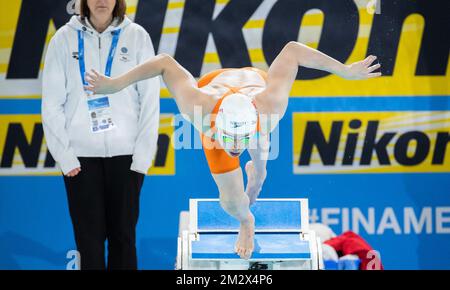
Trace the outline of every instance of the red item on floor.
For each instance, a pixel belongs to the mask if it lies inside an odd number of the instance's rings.
[[[351,255],[356,255],[360,258],[361,262],[359,269],[362,270],[382,270],[384,269],[380,259],[378,253],[374,251],[372,247],[359,235],[351,231],[348,231],[336,237],[326,241],[324,243],[334,248],[339,254],[343,256],[353,254]]]

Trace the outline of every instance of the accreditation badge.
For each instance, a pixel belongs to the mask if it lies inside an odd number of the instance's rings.
[[[88,98],[88,106],[90,118],[91,128],[91,133],[98,133],[108,131],[114,129],[115,125],[113,121],[111,108],[110,106],[109,99],[107,96]]]

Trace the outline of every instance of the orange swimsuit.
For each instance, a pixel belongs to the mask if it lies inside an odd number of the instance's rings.
[[[216,140],[201,133],[203,148],[211,173],[216,174],[226,173],[235,170],[240,166],[239,157],[231,157],[224,151]],[[236,70],[242,70],[240,69],[221,69],[210,72],[198,80],[198,86],[200,88],[206,86],[212,82],[216,77],[225,72]],[[230,90],[221,97],[216,104],[211,114],[214,116],[218,113],[219,108],[224,98],[232,94],[240,91],[241,89],[252,86],[251,84],[246,84],[245,86],[237,87],[226,86]],[[258,73],[266,82],[267,78],[267,73],[258,69],[249,67],[241,69],[246,70],[250,70]],[[215,126],[213,118],[211,121],[211,129],[214,130]]]

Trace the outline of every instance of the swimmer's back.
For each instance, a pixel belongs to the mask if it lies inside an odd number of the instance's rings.
[[[265,89],[266,85],[267,75],[265,71],[256,68],[246,67],[247,68],[235,69],[234,68],[228,69],[221,69],[210,72],[199,79],[198,83],[198,87],[212,89],[216,91],[222,97],[231,90],[238,91],[249,96],[253,96],[258,91]]]
[[[198,82],[198,87],[203,88],[210,89],[217,92],[220,97],[213,110],[212,115],[217,114],[222,100],[232,93],[240,92],[252,98],[255,94],[266,88],[267,73],[258,69],[249,67],[240,69],[222,69],[213,71],[200,78]],[[201,134],[202,143],[205,154],[211,173],[216,174],[226,173],[235,170],[240,166],[239,157],[231,157],[221,148],[219,143],[209,134]],[[210,127],[213,136],[214,134],[214,122],[212,119]]]

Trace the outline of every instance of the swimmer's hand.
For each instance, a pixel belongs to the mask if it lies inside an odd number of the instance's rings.
[[[86,73],[85,78],[89,85],[84,87],[85,90],[89,90],[95,94],[111,94],[121,90],[122,89],[117,78],[111,78],[99,73],[95,70],[91,70],[91,71]]]
[[[361,61],[350,64],[345,66],[344,70],[341,75],[343,78],[351,80],[362,80],[381,76],[381,72],[373,72],[381,67],[380,63],[373,65],[372,64],[377,58],[376,56],[370,55],[365,59]]]

